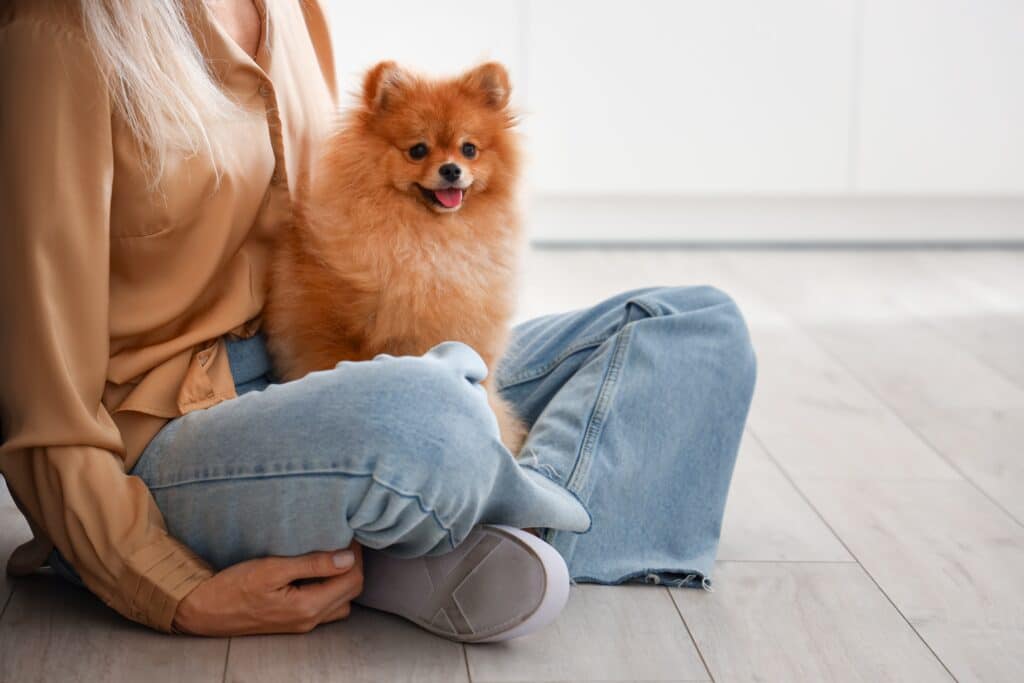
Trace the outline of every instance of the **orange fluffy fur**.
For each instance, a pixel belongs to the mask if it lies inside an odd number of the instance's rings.
[[[494,368],[504,348],[513,307],[516,264],[521,239],[515,195],[520,160],[514,115],[509,108],[509,80],[503,66],[488,62],[452,80],[427,80],[384,61],[365,74],[361,103],[346,116],[326,144],[298,210],[296,223],[284,232],[275,254],[265,319],[269,346],[279,375],[286,381],[335,366],[341,360],[367,360],[378,354],[418,355],[444,340],[460,340],[478,351],[492,372],[485,384],[506,446],[516,454],[526,433],[522,422],[497,395],[492,381]],[[447,163],[456,163],[462,171],[459,184],[469,183],[457,208],[447,208],[427,195],[447,183],[438,170]],[[425,144],[428,153],[421,159],[409,150]],[[464,154],[467,141],[477,148],[472,158]]]

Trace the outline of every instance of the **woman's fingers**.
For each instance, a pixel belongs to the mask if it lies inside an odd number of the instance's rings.
[[[363,580],[361,567],[353,569],[346,573],[316,582],[293,587],[295,599],[305,605],[313,605],[321,613],[340,600],[352,600],[362,591]]]
[[[298,630],[307,632],[319,624],[337,620],[348,616],[351,601],[361,593],[363,584],[361,547],[354,543],[348,552],[352,555],[344,558],[347,565],[350,559],[352,564],[342,573],[316,581],[299,585],[289,585],[283,596],[290,608],[294,610]],[[317,567],[311,563],[309,567]],[[315,560],[321,558],[309,558]]]
[[[295,557],[272,557],[255,560],[225,570],[220,578],[229,584],[227,592],[238,589],[239,583],[230,581],[229,574],[241,571],[250,574],[249,590],[245,593],[249,624],[236,630],[240,632],[258,633],[281,632],[308,632],[320,624],[339,619],[347,615],[350,601],[362,591],[362,553],[358,544],[354,543],[348,549],[334,552],[317,552]],[[214,591],[215,600],[227,599],[224,591]]]
[[[357,561],[355,553],[351,550],[343,550],[334,552],[319,552],[293,557],[281,557],[267,558],[264,569],[272,583],[277,586],[283,586],[299,580],[320,579],[340,575],[350,571]]]
[[[321,624],[325,624],[341,620],[348,618],[351,612],[351,600],[347,600],[338,603],[331,608],[323,617],[320,622]]]
[[[348,615],[351,601],[362,591],[362,577],[361,570],[357,568],[338,576],[299,586],[291,586],[282,596],[296,631],[307,632],[320,624],[338,620]]]
[[[313,553],[295,558],[275,557],[247,561],[222,570],[196,587],[178,606],[174,623],[177,628],[190,633],[215,636],[266,633],[305,632],[320,624],[347,616],[350,601],[362,591],[362,550],[355,542],[346,551]],[[299,580],[311,581],[302,585],[294,585]]]
[[[351,603],[362,591],[362,578],[360,575],[358,580],[354,580],[340,596],[338,600],[329,607],[320,617],[320,623],[328,623],[347,618],[351,610]]]

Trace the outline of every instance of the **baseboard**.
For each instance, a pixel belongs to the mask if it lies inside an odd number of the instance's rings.
[[[527,225],[532,243],[549,246],[595,245],[628,246],[686,245],[695,246],[747,245],[752,246],[1017,246],[1024,246],[1024,197],[597,197],[537,196],[527,203]]]

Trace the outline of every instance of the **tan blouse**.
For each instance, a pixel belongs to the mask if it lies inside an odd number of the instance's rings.
[[[246,54],[206,11],[189,21],[217,79],[253,115],[212,131],[230,152],[222,167],[219,187],[209,157],[173,158],[157,191],[150,191],[134,142],[116,115],[79,24],[65,0],[0,0],[0,415],[3,437],[0,470],[37,538],[17,551],[8,566],[12,574],[35,570],[54,544],[78,571],[89,588],[123,616],[169,631],[178,602],[212,572],[199,558],[170,536],[146,486],[129,472],[150,439],[171,418],[236,397],[221,334],[252,335],[262,308],[271,237],[290,216],[295,181],[307,172],[317,140],[328,130],[336,102],[333,58],[323,11],[315,0],[280,0],[268,19],[262,0],[256,3],[264,22],[256,60]]]

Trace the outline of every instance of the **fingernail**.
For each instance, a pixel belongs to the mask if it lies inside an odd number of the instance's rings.
[[[343,569],[349,568],[353,565],[355,560],[354,553],[348,550],[344,550],[334,554],[332,560],[336,568]]]

